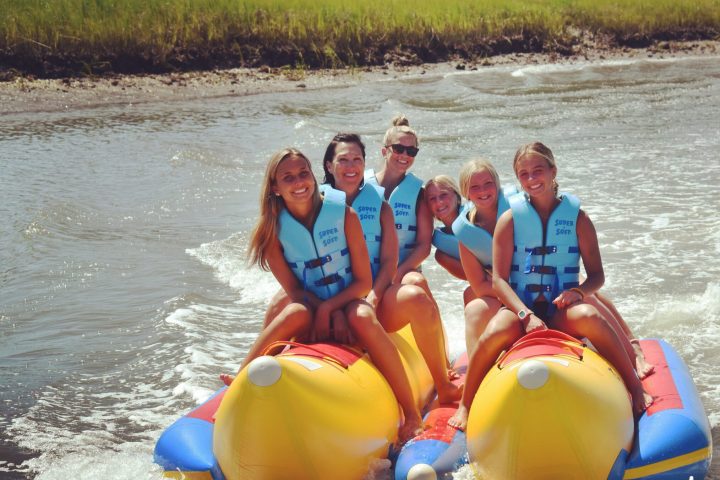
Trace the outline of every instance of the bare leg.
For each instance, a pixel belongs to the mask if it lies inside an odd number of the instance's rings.
[[[376,318],[373,308],[364,301],[353,301],[346,306],[345,310],[351,331],[368,352],[374,364],[387,380],[391,387],[403,411],[405,420],[399,432],[399,443],[403,443],[422,432],[422,418],[413,396],[410,384],[397,349],[388,335]]]
[[[491,320],[480,336],[470,355],[466,380],[461,402],[456,412],[448,421],[449,425],[460,430],[466,430],[470,408],[479,387],[487,372],[491,369],[499,354],[524,334],[516,315],[508,310],[500,310]]]
[[[604,307],[605,311],[601,311],[612,323],[619,336],[623,333],[630,343],[633,351],[631,358],[634,362],[637,371],[640,378],[643,379],[654,372],[654,366],[646,361],[644,354],[636,338],[612,301],[606,296],[598,292],[594,296],[598,298],[598,303]]]
[[[450,403],[460,398],[462,389],[452,383],[448,377],[447,368],[447,358],[440,316],[436,306],[423,289],[414,285],[395,284],[386,290],[377,309],[377,315],[384,329],[389,332],[393,332],[410,323],[412,331],[421,353],[429,369],[433,379],[440,403]]]
[[[471,300],[464,308],[465,324],[466,350],[469,355],[477,343],[480,336],[483,332],[494,315],[499,311],[501,304],[497,298],[486,296]]]
[[[283,289],[280,289],[272,298],[269,303],[264,318],[263,324],[263,328],[266,328],[282,311],[287,305],[291,303],[291,300]]]
[[[277,318],[282,312],[291,302],[291,300],[283,289],[280,289],[273,297],[270,301],[263,320],[263,330],[267,328],[275,318]],[[229,374],[219,374],[220,379],[225,385],[229,386],[236,376]]]
[[[423,289],[428,297],[432,302],[439,318],[440,318],[440,310],[436,301],[433,296],[426,278],[419,271],[411,271],[403,276],[401,284],[406,285],[411,285],[419,287]],[[448,378],[452,378],[453,376],[450,360],[446,353],[445,355]],[[444,337],[444,330],[441,329],[443,337],[443,345],[445,345],[446,340]]]
[[[288,340],[308,330],[312,321],[312,312],[305,305],[298,303],[290,303],[279,314],[265,329],[263,329],[241,364],[238,373],[253,360],[262,354],[265,348],[275,341],[282,340]],[[228,376],[221,377],[225,383],[229,384],[226,380]]]
[[[554,326],[572,335],[579,337],[587,337],[604,357],[614,366],[622,378],[632,397],[634,416],[639,417],[642,413],[652,402],[652,397],[645,392],[629,358],[624,349],[621,341],[615,331],[594,307],[586,303],[576,303],[565,309],[558,310],[553,319]]]
[[[474,292],[470,286],[467,286],[463,293],[463,303],[465,307],[471,301],[476,298],[477,298]]]

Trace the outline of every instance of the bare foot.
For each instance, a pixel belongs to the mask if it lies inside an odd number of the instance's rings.
[[[448,404],[453,403],[459,400],[462,396],[464,385],[458,386],[449,382],[441,387],[437,387],[438,400],[440,404]]]
[[[219,376],[221,381],[227,386],[230,386],[233,381],[235,378],[235,376],[228,374],[220,374]]]
[[[406,442],[422,433],[423,431],[423,422],[421,417],[418,415],[411,418],[406,419],[404,423],[400,428],[398,434],[398,439],[397,446],[400,447],[406,443]]]
[[[638,375],[641,380],[644,379],[650,375],[655,372],[655,366],[646,362],[645,358],[640,356],[636,356],[636,368]]]
[[[469,413],[465,406],[461,404],[458,408],[454,415],[448,419],[448,425],[461,431],[465,431],[467,425]]]
[[[639,418],[646,409],[651,406],[654,400],[653,397],[642,389],[642,385],[638,391],[632,393],[633,412],[635,419]]]
[[[454,369],[452,368],[448,368],[447,371],[448,380],[452,381],[457,379],[460,378],[460,374]]]
[[[644,353],[641,348],[637,339],[632,339],[631,343],[636,356],[636,370],[638,375],[641,380],[647,377],[655,371],[655,366],[647,362],[645,358]]]

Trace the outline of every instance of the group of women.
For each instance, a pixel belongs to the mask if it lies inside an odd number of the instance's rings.
[[[520,147],[514,159],[514,169],[523,191],[501,186],[494,166],[483,160],[469,162],[460,173],[460,191],[452,179],[441,174],[425,184],[409,171],[419,150],[418,138],[405,117],[400,115],[386,133],[381,151],[385,164],[379,172],[365,169],[365,146],[357,134],[338,134],[332,139],[323,157],[324,182],[319,186],[308,158],[297,149],[287,148],[273,155],[267,166],[261,192],[260,217],[252,235],[249,251],[250,261],[273,273],[282,288],[270,304],[264,327],[242,363],[241,370],[275,341],[292,339],[361,344],[393,389],[405,417],[398,436],[401,443],[422,431],[422,421],[398,353],[387,333],[409,325],[431,373],[440,403],[462,402],[449,424],[464,430],[475,391],[498,355],[524,334],[549,327],[586,338],[615,366],[632,395],[634,413],[639,414],[652,402],[642,389],[640,377],[650,374],[653,366],[646,364],[626,325],[611,302],[597,293],[605,280],[595,229],[574,195],[558,192],[553,152],[539,142]],[[470,360],[464,389],[453,384],[453,370],[449,370],[440,313],[420,266],[429,255],[434,243],[437,262],[455,276],[470,282],[464,293],[467,347]],[[582,258],[587,277],[579,281],[579,263]],[[434,217],[442,226],[434,229]]]

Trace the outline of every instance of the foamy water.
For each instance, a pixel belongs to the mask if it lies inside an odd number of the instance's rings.
[[[336,89],[185,102],[3,117],[0,132],[0,213],[4,221],[0,241],[0,478],[160,478],[160,469],[152,464],[152,448],[163,429],[219,388],[218,373],[234,371],[261,327],[266,301],[279,289],[271,274],[247,266],[244,253],[257,213],[258,188],[268,157],[279,148],[294,144],[316,161],[316,173],[327,141],[338,131],[358,131],[368,144],[368,166],[378,166],[381,137],[392,116],[403,111],[421,136],[421,149],[413,171],[423,179],[442,172],[455,176],[463,162],[480,155],[495,162],[504,182],[512,182],[511,160],[517,145],[538,139],[552,147],[558,160],[561,189],[578,194],[597,227],[607,278],[605,290],[639,337],[661,337],[673,345],[688,362],[712,425],[715,445],[720,445],[720,221],[718,196],[720,131],[720,57],[489,68],[438,77],[427,76]],[[441,309],[452,355],[463,351],[462,282],[450,277],[430,259],[424,267]],[[391,471],[381,462],[373,478],[391,478]],[[466,468],[453,478],[469,480],[473,474]],[[709,477],[720,479],[717,465]]]

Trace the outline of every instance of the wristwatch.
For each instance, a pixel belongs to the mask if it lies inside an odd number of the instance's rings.
[[[519,318],[520,321],[522,322],[533,313],[532,311],[521,309],[517,314]]]

